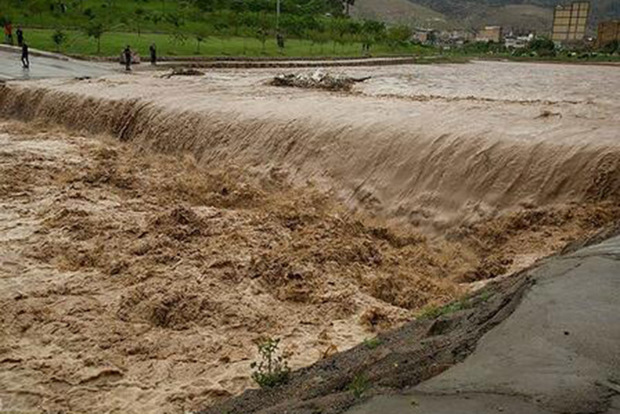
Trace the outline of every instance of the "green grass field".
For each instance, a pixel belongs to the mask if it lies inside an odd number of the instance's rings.
[[[148,48],[151,43],[156,43],[159,56],[248,56],[252,57],[261,56],[287,56],[291,57],[314,56],[362,56],[362,47],[360,43],[348,43],[340,44],[331,42],[322,44],[313,44],[310,40],[288,39],[283,53],[278,49],[274,39],[269,38],[266,42],[264,50],[261,41],[255,38],[233,37],[209,37],[199,44],[194,37],[189,36],[181,42],[167,34],[149,33],[143,33],[139,35],[135,33],[111,32],[104,34],[101,39],[101,56],[114,56],[119,55],[125,46],[129,45],[143,57],[148,56]],[[97,55],[97,41],[80,31],[66,31],[66,41],[62,45],[59,51],[66,54],[75,55]],[[26,40],[32,48],[51,51],[58,51],[52,39],[53,29],[31,29],[25,28],[25,34]],[[370,51],[374,56],[382,55],[411,54],[422,55],[430,53],[427,48],[412,45],[398,48],[391,48],[383,44],[378,44]]]

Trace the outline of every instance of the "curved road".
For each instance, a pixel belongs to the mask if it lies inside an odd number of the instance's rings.
[[[112,73],[112,70],[96,64],[69,59],[61,59],[50,57],[39,56],[31,54],[30,59],[30,69],[23,69],[20,61],[21,55],[18,50],[1,48],[0,51],[0,80],[20,80],[44,78],[69,78],[86,76],[93,77],[101,76],[107,74]]]

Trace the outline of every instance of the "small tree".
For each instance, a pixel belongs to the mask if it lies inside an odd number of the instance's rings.
[[[279,353],[279,347],[280,339],[264,338],[257,344],[259,353],[261,358],[260,362],[252,362],[251,367],[254,371],[251,376],[254,381],[262,388],[271,388],[285,383],[289,381],[290,371],[287,359]]]
[[[389,47],[394,50],[406,44],[410,40],[411,34],[411,29],[404,25],[399,25],[390,28],[386,34]]]
[[[85,34],[89,37],[91,37],[97,41],[97,54],[100,54],[101,50],[101,38],[106,30],[105,25],[101,22],[97,22],[93,21],[88,24],[84,29]]]
[[[66,41],[66,36],[64,32],[60,29],[58,29],[53,33],[52,38],[53,41],[56,46],[56,52],[60,52],[61,45]]]
[[[350,384],[348,388],[352,392],[356,399],[360,399],[364,394],[370,387],[370,383],[366,376],[362,373],[355,376]]]
[[[326,32],[321,30],[317,30],[307,33],[310,38],[313,45],[315,44],[319,44],[320,46],[320,53],[323,54],[324,52],[324,47],[329,41],[330,37],[329,33]]]
[[[154,11],[149,14],[148,17],[152,23],[156,26],[163,20],[163,17],[161,13]]]
[[[167,13],[164,18],[165,21],[174,27],[175,30],[179,30],[182,26],[184,26],[185,22],[182,16],[178,13]]]
[[[38,16],[42,24],[45,12],[50,10],[50,4],[45,0],[34,0],[29,3],[27,7],[28,11],[34,15]]]
[[[353,33],[360,28],[355,24],[353,24],[348,20],[342,18],[331,20],[330,30],[330,34],[333,42],[333,52],[336,53],[336,45],[343,45],[346,41],[347,36]]]
[[[194,33],[194,37],[196,41],[196,53],[200,55],[200,47],[201,43],[205,41],[209,36],[210,35],[209,31],[206,28],[202,27]]]
[[[134,10],[134,19],[136,26],[137,31],[139,38],[141,35],[141,24],[142,22],[145,18],[147,14],[144,8],[138,7],[138,8]]]
[[[539,56],[555,56],[555,44],[550,38],[541,37],[531,41],[528,46],[528,48],[531,52],[535,52]]]
[[[229,27],[227,23],[224,21],[219,21],[214,24],[214,29],[218,36],[220,40],[222,52],[222,54],[226,54],[226,51],[225,42],[228,36]]]
[[[187,36],[182,32],[180,30],[176,30],[169,35],[170,38],[172,43],[177,46],[181,46],[184,45],[187,40]]]
[[[88,8],[84,10],[83,15],[87,17],[89,21],[91,21],[95,19],[95,15],[92,9],[90,8]]]
[[[266,42],[268,37],[268,33],[267,29],[263,27],[259,27],[256,31],[255,35],[257,39],[261,42],[262,46],[262,53],[266,53]]]

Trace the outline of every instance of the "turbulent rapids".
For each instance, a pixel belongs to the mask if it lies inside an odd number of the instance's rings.
[[[18,408],[121,410],[125,412],[180,412],[200,408],[250,387],[249,362],[255,357],[254,340],[265,335],[282,338],[294,368],[305,366],[418,316],[421,311],[459,297],[478,283],[513,272],[617,222],[620,217],[620,74],[616,68],[494,63],[372,69],[372,79],[344,93],[267,86],[276,71],[214,71],[201,76],[163,78],[156,74],[118,75],[95,79],[10,82],[0,86],[0,203],[1,316],[0,387]],[[364,78],[368,69],[347,69],[347,76]],[[37,384],[32,394],[23,395],[16,390]]]
[[[570,202],[598,201],[617,198],[620,187],[617,131],[618,111],[607,102],[593,102],[587,99],[534,100],[479,96],[448,96],[418,102],[415,95],[404,93],[392,99],[383,97],[384,85],[354,96],[338,95],[327,96],[311,92],[295,93],[276,91],[252,83],[249,74],[237,80],[212,74],[213,80],[195,79],[174,82],[146,76],[135,81],[122,77],[31,86],[13,85],[4,88],[0,102],[3,115],[28,120],[47,121],[90,133],[105,133],[146,148],[169,153],[190,153],[204,166],[235,164],[263,169],[283,168],[299,181],[315,180],[336,189],[347,203],[364,208],[382,216],[402,218],[413,224],[451,224],[453,218],[474,217],[493,211],[528,204],[538,206]],[[595,69],[611,72],[614,68]]]

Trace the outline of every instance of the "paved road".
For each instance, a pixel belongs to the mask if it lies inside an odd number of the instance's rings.
[[[21,55],[18,53],[0,50],[0,80],[29,79],[57,77],[72,77],[89,76],[93,77],[100,76],[113,72],[103,66],[87,62],[83,62],[74,60],[62,60],[46,57],[30,56],[31,68],[28,70],[23,69],[20,60]]]
[[[474,353],[462,363],[403,395],[377,397],[365,404],[351,409],[348,414],[471,414],[620,413],[620,236],[564,257],[553,259],[531,273],[537,282],[517,310],[499,326],[483,337]]]

